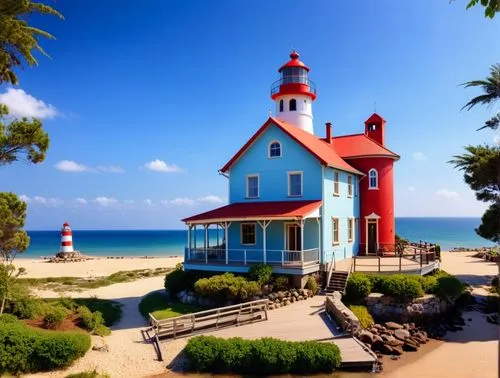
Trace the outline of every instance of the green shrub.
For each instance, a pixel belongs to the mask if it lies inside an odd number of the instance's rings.
[[[457,298],[464,290],[464,284],[454,276],[449,275],[447,276],[442,276],[437,278],[437,284],[436,294],[442,297],[449,298]]]
[[[437,260],[441,261],[441,248],[439,244],[436,244],[435,247],[435,255]]]
[[[183,267],[182,263],[178,263],[173,271],[169,273],[165,276],[164,285],[165,288],[170,295],[172,299],[176,297],[178,293],[184,290],[192,290],[194,283],[198,277],[196,273],[192,271],[185,271]]]
[[[305,285],[305,288],[313,292],[313,294],[317,294],[318,292],[318,284],[314,276],[309,276],[307,281]]]
[[[272,268],[270,265],[262,264],[257,264],[259,265],[254,265],[249,268],[248,272],[248,276],[250,281],[255,281],[262,285],[269,283],[271,281],[272,273]]]
[[[79,306],[77,309],[78,316],[80,325],[87,330],[97,335],[102,336],[108,335],[112,332],[105,326],[105,322],[101,312],[97,311],[93,312],[89,310],[86,306]]]
[[[21,319],[32,319],[40,315],[43,315],[43,303],[40,299],[30,295],[29,288],[22,284],[15,284],[6,303],[5,312],[10,313]]]
[[[349,308],[355,315],[359,320],[360,322],[361,327],[365,329],[369,328],[375,324],[374,320],[366,307],[361,305],[350,305]]]
[[[65,308],[61,306],[52,306],[47,312],[44,317],[43,319],[43,323],[46,328],[57,328],[66,318],[68,314],[68,310]]]
[[[110,375],[106,374],[103,374],[99,373],[95,370],[91,371],[86,371],[78,373],[70,374],[65,377],[66,378],[111,378]]]
[[[19,323],[19,321],[17,317],[13,315],[4,313],[0,315],[0,324],[15,324]]]
[[[285,275],[281,276],[276,276],[273,281],[273,289],[279,291],[283,291],[288,289],[289,287],[289,280],[288,276],[283,276]]]
[[[258,294],[260,291],[260,285],[254,281],[249,281],[241,276],[235,276],[231,273],[225,273],[221,275],[216,275],[209,278],[202,278],[195,282],[194,287],[195,292],[200,295],[217,299],[231,298],[238,299],[246,299]]]
[[[413,278],[409,276],[401,274],[397,274],[388,276],[383,280],[382,285],[382,293],[389,296],[397,298],[401,300],[410,300],[422,296],[424,293],[422,286],[418,279]]]
[[[75,360],[83,356],[90,347],[91,343],[90,336],[87,334],[79,332],[60,332],[35,329],[25,326],[22,322],[18,321],[13,323],[8,323],[0,322],[0,374],[7,373],[15,374],[51,370],[65,367],[71,364]]]
[[[347,281],[346,288],[346,298],[351,301],[356,301],[360,300],[364,298],[371,292],[372,288],[372,283],[370,279],[367,275],[360,273],[354,273],[349,276]]]
[[[317,372],[330,373],[341,364],[340,352],[336,344],[311,341],[299,342],[284,341],[270,338],[266,338],[255,340],[245,340],[240,338],[222,339],[211,336],[197,336],[189,340],[185,350],[189,362],[190,370],[214,373],[230,373],[262,375],[294,373],[301,374],[311,374]]]

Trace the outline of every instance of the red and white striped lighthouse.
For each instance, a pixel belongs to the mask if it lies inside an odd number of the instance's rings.
[[[62,225],[61,232],[61,241],[60,252],[63,253],[74,252],[73,246],[72,235],[72,231],[68,223],[66,222]]]

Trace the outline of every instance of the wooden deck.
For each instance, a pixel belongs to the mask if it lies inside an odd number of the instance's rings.
[[[387,256],[383,257],[379,256],[360,256],[352,259],[352,272],[358,272],[375,273],[392,274],[401,273],[423,275],[427,274],[439,268],[439,261],[430,261],[422,264],[418,258],[415,259],[411,256],[389,257]]]

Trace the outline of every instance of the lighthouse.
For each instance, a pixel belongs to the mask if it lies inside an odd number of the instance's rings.
[[[73,248],[72,233],[70,226],[66,221],[62,226],[61,231],[61,238],[60,253],[71,253],[75,252]]]
[[[299,60],[299,54],[294,50],[290,55],[290,60],[279,68],[280,79],[274,82],[271,87],[271,98],[275,101],[276,107],[276,117],[296,126],[313,135],[313,121],[312,104],[316,98],[316,86],[308,77],[309,69],[303,62]]]

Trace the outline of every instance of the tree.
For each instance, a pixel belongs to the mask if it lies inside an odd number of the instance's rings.
[[[12,163],[19,160],[25,155],[26,160],[32,163],[40,163],[45,159],[49,144],[49,136],[43,129],[41,120],[35,118],[30,120],[26,118],[19,119],[15,119],[6,124],[3,121],[8,114],[8,108],[4,105],[0,104],[0,166]]]
[[[485,17],[489,18],[493,18],[495,15],[495,13],[500,11],[500,1],[498,0],[470,0],[466,8],[467,9],[468,9],[479,4],[485,8]]]
[[[15,285],[17,277],[25,273],[23,268],[16,269],[12,263],[18,253],[24,252],[29,245],[29,237],[23,228],[25,223],[26,213],[26,203],[22,201],[13,193],[0,193],[0,255],[2,259],[2,263],[0,266],[0,293],[1,299],[0,314],[4,312],[5,303],[12,291],[12,289]]]
[[[481,223],[479,227],[475,229],[476,233],[482,237],[486,239],[490,240],[500,245],[500,200],[490,205],[490,206],[482,216]]]
[[[49,39],[55,39],[52,35],[47,32],[29,25],[25,18],[32,13],[48,14],[56,16],[63,19],[63,15],[51,7],[45,4],[32,2],[31,0],[0,0],[0,82],[7,82],[13,84],[18,84],[18,79],[16,75],[13,71],[14,67],[22,66],[24,60],[30,67],[39,64],[33,54],[34,51],[38,51],[44,55],[48,56],[39,44],[39,37],[43,37]]]

